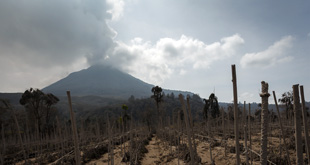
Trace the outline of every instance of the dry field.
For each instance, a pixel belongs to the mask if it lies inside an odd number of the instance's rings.
[[[13,118],[10,127],[6,128],[2,125],[0,154],[1,164],[49,164],[53,165],[64,164],[87,164],[91,165],[108,164],[152,165],[163,164],[240,164],[308,164],[309,155],[308,128],[308,123],[302,85],[301,89],[301,104],[300,102],[298,85],[293,86],[294,101],[292,113],[289,117],[281,114],[276,103],[277,116],[268,107],[268,84],[262,81],[262,103],[259,110],[251,111],[251,105],[244,102],[243,107],[238,107],[236,91],[234,87],[234,105],[226,109],[222,108],[219,116],[211,117],[210,111],[204,121],[197,121],[193,119],[188,97],[186,103],[183,96],[179,95],[181,107],[177,112],[168,116],[163,116],[160,107],[157,101],[158,115],[150,122],[150,117],[142,121],[117,119],[111,120],[108,116],[103,122],[97,119],[93,122],[81,119],[77,127],[72,109],[70,95],[68,94],[71,116],[70,122],[58,120],[53,126],[53,132],[43,134],[37,129],[30,134],[26,124],[22,130],[13,109],[9,106],[6,107],[11,110]],[[234,73],[233,71],[233,86],[236,87]],[[274,91],[273,92],[274,99],[277,104]],[[124,111],[127,106],[123,106]]]

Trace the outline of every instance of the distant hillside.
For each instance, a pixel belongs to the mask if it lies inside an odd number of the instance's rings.
[[[120,71],[116,69],[109,67],[100,65],[96,65],[80,71],[72,73],[66,77],[54,83],[49,86],[42,89],[45,93],[52,93],[58,96],[62,96],[66,95],[66,91],[70,90],[72,96],[86,96],[90,95],[95,96],[110,97],[120,99],[128,99],[132,95],[137,98],[149,97],[152,95],[151,90],[154,85],[149,84],[142,81],[126,73]],[[192,95],[192,93],[179,91],[169,90],[163,89],[166,94],[172,92],[177,95],[177,94],[181,93],[185,95],[189,94]]]
[[[260,109],[259,104],[260,103],[254,103],[256,102],[252,103],[251,104],[251,112],[252,114],[255,113],[256,110],[259,109]],[[227,110],[228,106],[233,106],[233,103],[231,103],[219,102],[220,107],[226,108],[224,109]],[[269,104],[268,107],[268,109],[274,111],[276,114],[276,105],[274,104]],[[282,105],[278,103],[279,105],[279,110],[281,111],[286,109],[282,106]],[[307,102],[305,103],[307,108],[309,108],[310,106],[310,102]],[[244,104],[243,103],[239,103],[238,106],[241,108],[243,108]],[[247,102],[246,106],[247,112],[249,107],[248,103]]]
[[[2,99],[9,100],[11,104],[17,105],[18,103],[19,105],[19,101],[22,95],[22,93],[0,93],[0,99]]]

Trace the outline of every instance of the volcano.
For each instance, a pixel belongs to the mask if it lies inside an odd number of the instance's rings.
[[[106,97],[121,98],[126,99],[132,96],[139,98],[150,97],[152,94],[151,90],[154,85],[146,83],[132,76],[117,69],[111,67],[100,65],[96,65],[83,70],[69,74],[68,76],[42,89],[46,93],[52,93],[58,96],[65,96],[67,91],[71,91],[71,95],[76,96],[99,96]],[[189,94],[191,95],[193,93],[162,89],[166,93],[172,93],[177,94],[182,93],[183,95]]]

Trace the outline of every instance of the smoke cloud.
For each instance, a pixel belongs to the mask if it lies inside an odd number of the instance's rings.
[[[129,73],[147,82],[155,84],[159,84],[163,82],[173,74],[178,74],[183,75],[187,73],[187,68],[196,69],[207,69],[215,62],[234,56],[238,46],[244,43],[243,38],[238,34],[223,38],[216,42],[207,44],[200,40],[184,35],[177,39],[167,37],[159,39],[156,43],[145,41],[141,38],[135,38],[129,43],[113,40],[117,34],[108,24],[108,21],[116,21],[122,16],[125,3],[123,0],[93,0],[89,1],[85,0],[65,0],[42,1],[38,0],[26,1],[11,0],[9,1],[0,1],[0,69],[4,71],[0,73],[1,77],[7,81],[0,83],[0,91],[22,91],[30,87],[35,87],[42,88],[64,77],[70,73],[97,64],[109,65]],[[18,88],[12,87],[12,84]]]

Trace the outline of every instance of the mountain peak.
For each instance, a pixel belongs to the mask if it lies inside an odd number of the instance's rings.
[[[73,72],[63,79],[60,80],[41,90],[46,92],[50,92],[56,95],[65,95],[67,90],[71,90],[72,95],[79,96],[93,95],[110,97],[114,97],[127,98],[133,95],[137,97],[149,97],[151,94],[151,88],[154,86],[144,82],[132,76],[117,69],[108,66],[100,65],[95,65],[77,72]]]
[[[52,93],[58,96],[65,96],[67,91],[71,91],[71,96],[97,96],[117,98],[124,99],[128,99],[132,95],[137,98],[141,98],[150,97],[152,94],[151,90],[154,85],[149,84],[142,81],[134,77],[129,74],[112,67],[101,65],[95,65],[85,69],[81,70],[70,74],[66,77],[42,89],[45,92]],[[188,92],[179,91],[163,89],[165,93],[173,93],[177,95],[181,93],[185,95],[189,94],[192,95],[192,93]]]

